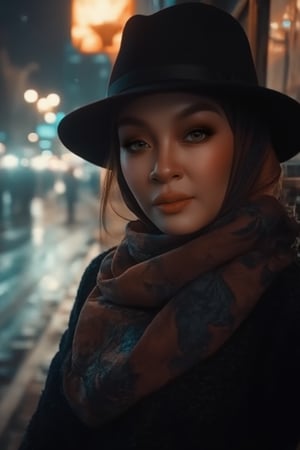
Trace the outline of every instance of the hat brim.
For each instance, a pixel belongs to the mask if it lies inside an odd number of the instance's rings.
[[[154,84],[147,86],[137,87],[120,94],[86,105],[66,115],[58,125],[58,134],[61,141],[70,151],[87,161],[98,166],[107,167],[109,153],[112,143],[112,133],[115,133],[115,124],[121,107],[138,96],[154,93],[174,91],[190,91],[216,97],[221,94],[225,94],[229,98],[244,104],[245,108],[250,107],[264,116],[269,127],[273,146],[280,162],[284,162],[296,155],[300,150],[300,104],[292,98],[277,91],[259,86],[249,86],[226,83],[222,84],[206,83],[182,82],[178,81],[173,82]]]

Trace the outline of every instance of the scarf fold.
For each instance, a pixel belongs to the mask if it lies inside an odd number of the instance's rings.
[[[174,237],[152,232],[140,220],[128,223],[124,240],[103,259],[97,278],[97,284],[83,306],[74,335],[72,351],[65,362],[64,371],[64,392],[75,413],[87,424],[96,427],[118,416],[145,396],[159,389],[204,359],[216,353],[242,322],[246,319],[276,275],[291,263],[296,255],[293,245],[299,231],[296,223],[288,217],[282,205],[273,197],[265,195],[246,204],[237,211],[226,214],[208,229],[188,237]]]

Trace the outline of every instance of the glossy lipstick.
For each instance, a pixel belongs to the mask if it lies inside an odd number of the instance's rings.
[[[160,211],[166,214],[175,214],[180,212],[189,204],[192,199],[193,198],[181,193],[177,193],[173,192],[175,193],[162,194],[156,197],[153,203],[153,205],[157,207]]]

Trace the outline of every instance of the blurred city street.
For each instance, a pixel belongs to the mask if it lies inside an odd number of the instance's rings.
[[[105,170],[87,162],[67,150],[58,137],[58,126],[65,115],[83,105],[103,99],[107,96],[107,88],[120,43],[123,26],[130,16],[137,14],[151,14],[164,8],[189,0],[53,0],[49,2],[11,0],[1,4],[0,25],[0,311],[0,450],[18,450],[25,429],[34,411],[43,388],[50,362],[57,350],[60,339],[66,327],[79,283],[84,270],[94,256],[118,243],[123,234],[126,221],[135,217],[126,209],[113,183],[106,218],[107,233],[100,223],[100,199],[103,192],[103,177]],[[202,0],[228,12],[242,24],[249,39],[258,76],[259,84],[286,94],[300,102],[300,0]],[[281,199],[290,214],[300,223],[300,154],[282,164],[283,175]],[[99,153],[105,143],[99,140]]]
[[[65,199],[49,196],[45,198],[33,198],[30,207],[30,217],[23,221],[11,222],[9,217],[1,221],[0,242],[0,401],[0,450],[17,449],[22,434],[39,396],[50,360],[56,349],[61,335],[67,323],[68,316],[82,272],[92,257],[100,251],[99,234],[99,199],[83,189],[77,202],[72,223],[69,222]]]

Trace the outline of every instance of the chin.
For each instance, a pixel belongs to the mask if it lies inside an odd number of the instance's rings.
[[[193,226],[191,223],[176,223],[170,224],[164,223],[155,223],[156,227],[162,232],[165,234],[173,236],[180,236],[191,235],[199,231],[208,225],[209,221],[203,221],[202,223],[198,223]]]

